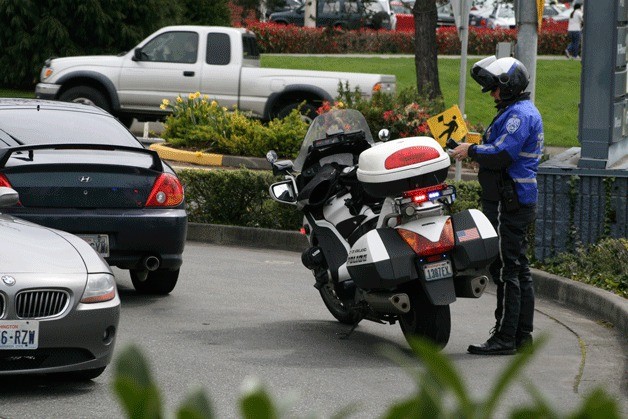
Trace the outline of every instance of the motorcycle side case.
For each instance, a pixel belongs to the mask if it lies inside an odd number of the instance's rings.
[[[380,228],[369,232],[356,241],[349,252],[346,266],[351,277],[358,288],[368,291],[390,289],[411,281],[419,281],[431,303],[435,305],[448,305],[456,300],[453,278],[447,278],[435,281],[425,281],[422,273],[417,271],[417,262],[418,258],[415,253],[401,237],[395,229],[389,228]]]
[[[452,255],[454,264],[456,271],[461,271],[472,268],[483,268],[487,266],[498,256],[499,246],[497,233],[488,219],[481,211],[474,209],[470,209],[452,215],[452,221],[455,239],[455,245]]]
[[[433,139],[429,137],[409,137],[378,144],[360,154],[357,175],[365,190],[370,195],[376,197],[399,196],[402,192],[435,185],[443,182],[446,178],[451,163],[450,158],[440,145]],[[400,156],[405,153],[405,157],[394,159],[394,155]]]

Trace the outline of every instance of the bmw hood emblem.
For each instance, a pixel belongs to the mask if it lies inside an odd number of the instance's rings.
[[[16,282],[15,278],[9,275],[2,275],[1,278],[4,283],[8,286],[13,286]]]

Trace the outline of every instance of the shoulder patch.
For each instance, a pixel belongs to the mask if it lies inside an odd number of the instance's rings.
[[[508,133],[512,134],[517,131],[521,124],[521,120],[515,115],[511,117],[510,117],[506,123],[506,129]]]

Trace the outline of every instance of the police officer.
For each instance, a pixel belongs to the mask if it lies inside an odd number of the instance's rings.
[[[468,346],[468,352],[481,355],[512,354],[520,347],[532,341],[534,306],[534,295],[532,279],[526,254],[527,244],[526,236],[529,226],[535,221],[538,190],[536,178],[538,165],[543,153],[543,123],[539,112],[530,99],[530,94],[524,91],[528,85],[529,79],[528,71],[520,61],[510,57],[497,59],[493,55],[476,63],[471,70],[471,77],[482,86],[482,92],[490,92],[499,111],[485,132],[482,145],[461,144],[452,151],[453,157],[459,160],[468,157],[479,163],[478,179],[482,188],[481,198],[483,211],[495,228],[499,237],[499,256],[488,268],[497,287],[497,307],[495,311],[496,325],[486,343]]]

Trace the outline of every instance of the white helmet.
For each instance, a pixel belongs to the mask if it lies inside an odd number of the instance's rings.
[[[493,90],[498,87],[500,88],[500,98],[503,100],[509,100],[517,97],[527,88],[529,81],[529,74],[525,66],[518,60],[512,57],[508,57],[497,59],[494,55],[481,60],[474,65],[471,70],[471,77],[482,86],[482,92]]]

